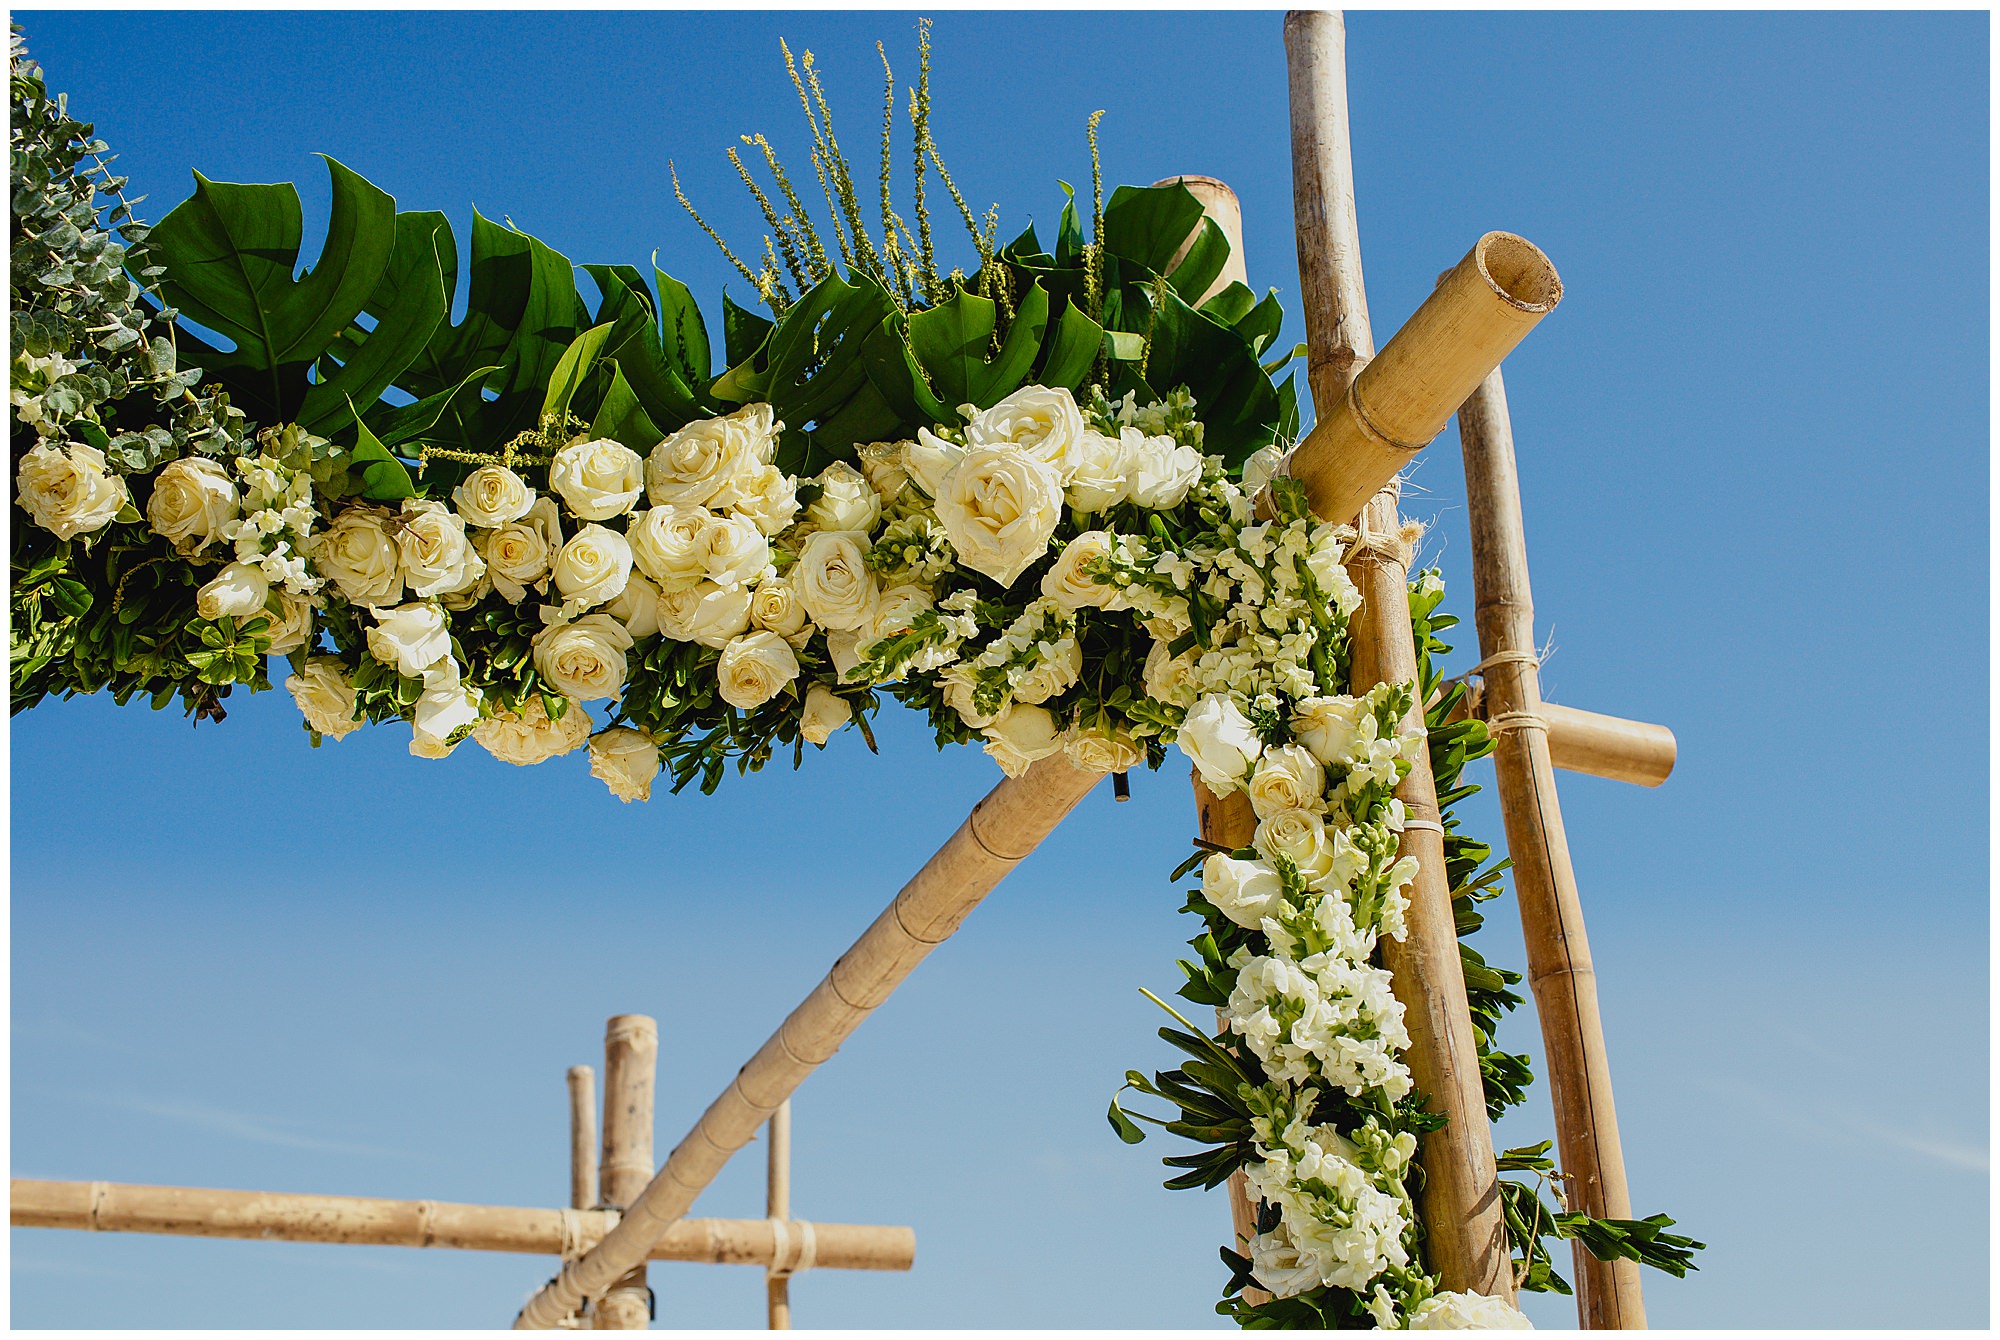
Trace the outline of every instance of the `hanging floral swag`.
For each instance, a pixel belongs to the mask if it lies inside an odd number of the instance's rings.
[[[1029,231],[998,248],[997,209],[975,219],[930,141],[927,39],[910,105],[917,172],[914,232],[890,205],[887,166],[897,86],[890,75],[879,239],[870,235],[809,54],[789,67],[813,130],[812,161],[833,213],[834,259],[760,135],[782,211],[737,162],[773,230],[755,271],[723,247],[773,315],[725,304],[722,372],[691,294],[664,272],[586,265],[600,298],[591,313],[564,259],[533,238],[476,218],[466,318],[450,323],[458,247],[442,215],[408,211],[331,159],[333,216],[318,262],[295,278],[302,229],[292,188],[208,182],[152,230],[137,222],[91,131],[49,94],[15,35],[12,50],[14,544],[11,606],[13,708],[101,688],[219,720],[232,687],[266,688],[273,655],[316,746],[373,722],[408,722],[413,754],[443,758],[468,740],[515,765],[579,752],[620,800],[646,800],[659,774],[714,790],[732,757],[744,772],[867,721],[885,693],[927,713],[940,744],[977,741],[1010,777],[1058,752],[1082,769],[1119,774],[1181,748],[1216,794],[1246,789],[1260,821],[1251,849],[1203,853],[1187,909],[1205,922],[1182,996],[1221,1009],[1225,1030],[1162,1029],[1191,1059],[1131,1086],[1180,1108],[1166,1129],[1210,1144],[1168,1186],[1214,1186],[1242,1167],[1262,1215],[1218,1309],[1249,1325],[1526,1325],[1505,1303],[1436,1290],[1408,1189],[1427,1115],[1400,1055],[1409,1042],[1375,946],[1400,934],[1413,861],[1396,856],[1403,811],[1391,792],[1424,737],[1396,733],[1416,692],[1431,702],[1428,748],[1448,808],[1463,764],[1487,750],[1482,725],[1444,721],[1457,696],[1436,682],[1437,578],[1412,587],[1423,681],[1348,693],[1347,621],[1360,600],[1342,565],[1354,532],[1319,522],[1281,476],[1268,521],[1251,508],[1298,422],[1285,355],[1262,367],[1282,314],[1238,283],[1195,305],[1221,271],[1228,245],[1183,187],[1103,191],[1096,170],[1090,241],[1067,204],[1052,254]],[[1522,1287],[1561,1289],[1543,1240],[1565,1237],[1681,1273],[1693,1246],[1663,1218],[1614,1224],[1551,1211],[1528,1183],[1504,1183]],[[1490,1043],[1518,978],[1463,950],[1493,1113],[1521,1100],[1528,1066]],[[923,191],[927,174],[946,186],[980,257],[974,276],[939,273]],[[1475,929],[1500,870],[1446,819],[1461,935]],[[1505,1155],[1502,1167],[1550,1180],[1546,1145]],[[182,313],[235,345],[225,354],[180,324]],[[1128,1141],[1142,1134],[1114,1101],[1111,1121]]]

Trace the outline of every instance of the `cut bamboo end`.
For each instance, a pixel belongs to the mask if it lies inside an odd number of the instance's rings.
[[[1627,719],[1543,701],[1535,714],[1545,723],[1551,762],[1558,769],[1649,787],[1658,787],[1671,775],[1677,760],[1677,741],[1671,729],[1663,725]],[[1487,719],[1484,686],[1474,681],[1449,719]]]
[[[1247,266],[1243,245],[1243,226],[1240,202],[1231,188],[1219,179],[1196,174],[1184,174],[1152,183],[1156,188],[1177,184],[1185,187],[1201,206],[1205,218],[1215,223],[1229,244],[1229,255],[1218,275],[1193,303],[1197,306],[1224,290],[1233,282],[1248,285]],[[1191,250],[1200,231],[1198,224],[1169,259],[1166,272],[1171,274]]]

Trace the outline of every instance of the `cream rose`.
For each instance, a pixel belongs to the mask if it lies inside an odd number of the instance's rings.
[[[550,567],[563,542],[558,509],[553,499],[537,498],[522,518],[491,530],[477,532],[475,539],[487,564],[487,572],[493,586],[509,603],[518,604],[525,598],[528,587],[545,591]]]
[[[749,628],[753,590],[747,587],[721,587],[709,581],[694,587],[661,593],[658,604],[658,624],[661,634],[673,640],[694,642],[720,649]]]
[[[1082,655],[1080,647],[1073,637],[1064,640],[1059,651],[1054,656],[1043,656],[1025,671],[1014,685],[1013,696],[1017,702],[1033,705],[1046,702],[1060,695],[1078,682],[1082,668]]]
[[[988,741],[983,750],[993,757],[1008,777],[1020,777],[1032,763],[1060,751],[1063,747],[1063,738],[1052,714],[1039,706],[1011,704],[983,731]]]
[[[653,504],[730,506],[761,482],[761,467],[771,465],[775,455],[777,435],[784,425],[775,422],[771,405],[759,402],[725,416],[690,423],[672,434],[655,447],[645,462],[646,491]]]
[[[966,443],[974,448],[1010,445],[1041,461],[1057,474],[1059,482],[1066,483],[1080,464],[1085,430],[1082,416],[1069,389],[1032,386],[1017,390],[992,407],[971,417],[965,429]]]
[[[1126,730],[1086,730],[1076,725],[1064,735],[1064,750],[1073,766],[1083,771],[1105,773],[1123,773],[1145,761],[1145,751]]]
[[[570,752],[583,745],[590,736],[594,723],[582,704],[570,703],[559,720],[548,718],[540,694],[529,696],[519,713],[500,713],[480,721],[471,737],[501,761],[521,766],[530,766]]]
[[[947,473],[936,501],[937,516],[962,564],[1007,586],[1044,555],[1062,514],[1063,498],[1059,476],[1039,459],[1008,447],[973,449]]]
[[[386,508],[352,507],[342,512],[312,543],[311,555],[318,572],[332,582],[339,593],[353,605],[370,607],[391,605],[404,594],[398,552]]]
[[[757,631],[734,637],[724,648],[717,666],[720,696],[730,705],[742,710],[751,710],[767,702],[798,677],[800,667],[792,648],[778,633]]]
[[[946,671],[942,679],[945,703],[957,713],[964,724],[975,730],[983,730],[995,721],[999,713],[987,713],[977,710],[974,705],[975,683],[969,670],[962,666],[955,666]]]
[[[578,518],[585,521],[602,521],[625,514],[633,508],[644,488],[644,463],[637,453],[611,439],[596,439],[569,444],[557,452],[549,468],[550,489],[559,494]]]
[[[930,591],[924,587],[912,584],[901,584],[882,591],[876,600],[874,612],[866,631],[867,641],[872,642],[909,632],[920,615],[935,608]]]
[[[1248,929],[1257,930],[1263,918],[1276,915],[1283,907],[1283,890],[1280,878],[1271,866],[1260,860],[1243,860],[1218,853],[1209,856],[1203,865],[1202,896],[1233,922]]]
[[[428,669],[452,656],[449,631],[442,613],[432,604],[410,603],[393,608],[375,608],[370,611],[377,623],[365,633],[370,655],[383,665],[393,667],[403,676],[419,677]]]
[[[835,672],[836,681],[843,683],[849,682],[851,674],[861,663],[862,632],[854,629],[828,631],[826,635],[829,660]]]
[[[268,652],[273,655],[287,655],[308,644],[313,639],[313,607],[311,598],[280,589],[271,592],[266,604],[265,613],[270,622],[269,630],[272,640]],[[278,606],[275,611],[269,607],[274,603]]]
[[[661,768],[658,744],[650,734],[640,730],[624,727],[614,727],[589,738],[590,771],[622,802],[649,801],[651,784]]]
[[[457,666],[447,658],[426,673],[424,690],[413,709],[413,732],[416,737],[423,737],[443,743],[456,731],[479,720],[482,695],[480,689],[463,683]]]
[[[533,662],[542,679],[564,695],[578,702],[616,698],[623,689],[627,678],[627,654],[635,640],[620,621],[609,614],[600,612],[583,616],[573,622],[548,626],[532,638]]]
[[[360,728],[363,722],[356,719],[357,694],[342,662],[332,656],[310,657],[301,671],[290,676],[284,681],[308,728],[318,735],[340,739]]]
[[[1113,538],[1104,530],[1091,530],[1078,535],[1067,544],[1041,583],[1041,593],[1054,600],[1066,610],[1074,611],[1084,607],[1110,608],[1121,603],[1123,594],[1116,586],[1099,582],[1085,570],[1087,565],[1109,555]]]
[[[1334,844],[1319,814],[1309,809],[1298,808],[1276,811],[1260,818],[1252,844],[1268,861],[1282,856],[1291,861],[1309,887],[1321,887],[1334,875],[1337,865]]]
[[[877,593],[876,579],[866,566],[867,537],[855,532],[819,531],[807,538],[789,575],[812,620],[825,629],[840,630],[864,628],[871,622]]]
[[[885,506],[892,502],[910,479],[905,466],[905,453],[911,443],[907,441],[868,443],[857,448],[860,470]]]
[[[1205,782],[1217,796],[1225,796],[1243,787],[1264,747],[1250,721],[1227,695],[1211,694],[1200,698],[1187,714],[1177,736],[1178,746],[1189,756]]]
[[[1143,686],[1148,696],[1165,703],[1183,706],[1191,705],[1193,685],[1191,677],[1192,663],[1190,655],[1172,656],[1168,642],[1154,640],[1142,671]]]
[[[758,628],[775,633],[795,643],[809,631],[806,611],[793,585],[785,578],[769,577],[757,585],[753,593],[750,609],[751,622]]]
[[[814,684],[808,691],[804,701],[800,725],[801,734],[808,743],[823,747],[834,732],[845,726],[853,716],[851,704],[822,685]]]
[[[917,438],[904,452],[904,467],[908,475],[926,495],[934,499],[941,493],[945,476],[967,453],[967,447],[941,439],[925,428],[919,428]]]
[[[1201,476],[1203,463],[1201,455],[1196,449],[1178,444],[1170,437],[1142,437],[1135,428],[1123,431],[1130,454],[1129,500],[1144,508],[1162,510],[1178,506]]]
[[[707,537],[711,523],[718,518],[704,506],[654,506],[641,514],[627,532],[635,564],[664,591],[684,589],[705,580],[708,569]]]
[[[1501,1299],[1475,1293],[1446,1291],[1435,1294],[1411,1311],[1405,1321],[1405,1329],[1534,1329],[1524,1314]]]
[[[1066,495],[1071,506],[1082,512],[1100,512],[1128,500],[1132,467],[1132,452],[1124,435],[1112,436],[1086,429],[1081,442],[1078,465],[1066,486]]]
[[[1341,765],[1351,758],[1362,739],[1362,718],[1367,706],[1362,699],[1344,695],[1304,699],[1294,704],[1291,726],[1295,739],[1324,764]]]
[[[210,544],[221,538],[222,527],[240,515],[240,494],[228,471],[219,463],[206,457],[194,456],[171,460],[156,474],[146,511],[150,527],[173,544],[177,552],[187,557],[199,556]]]
[[[105,457],[96,448],[74,442],[62,448],[40,444],[22,456],[17,476],[17,498],[36,523],[65,541],[100,529],[113,520],[130,498],[124,481],[110,471]]]
[[[771,565],[771,552],[768,540],[750,520],[733,516],[716,516],[709,521],[701,537],[702,555],[707,577],[718,585],[729,586],[756,583]]]
[[[449,757],[457,747],[457,743],[451,743],[418,731],[413,728],[412,735],[408,749],[411,756],[431,760],[440,760]]]
[[[1252,807],[1260,819],[1280,811],[1295,809],[1324,810],[1325,774],[1322,765],[1310,750],[1296,743],[1266,748],[1257,764],[1247,788]]]
[[[633,564],[633,552],[625,536],[601,525],[589,524],[582,527],[560,550],[552,566],[552,579],[568,605],[586,609],[614,599],[625,589]]]
[[[466,525],[481,528],[496,528],[521,519],[535,503],[535,491],[511,469],[503,465],[484,465],[472,471],[453,492],[453,506]]]
[[[254,564],[238,561],[227,564],[217,576],[199,589],[195,601],[197,614],[203,619],[212,620],[232,616],[241,618],[264,613],[268,592],[268,580],[260,568]]]
[[[794,481],[773,465],[764,465],[737,476],[733,489],[737,496],[729,505],[731,512],[752,522],[766,536],[777,535],[791,525],[799,510]]]
[[[603,607],[603,612],[620,621],[635,640],[656,636],[658,632],[658,603],[660,592],[642,573],[634,572],[629,577],[625,588],[620,595]]]
[[[440,502],[412,499],[405,501],[396,540],[403,579],[413,595],[426,598],[460,592],[478,584],[485,571],[485,565],[465,533],[463,521]]]
[[[871,533],[881,516],[881,501],[867,477],[847,462],[839,461],[828,467],[815,479],[821,490],[820,496],[805,510],[805,522],[820,530]]]

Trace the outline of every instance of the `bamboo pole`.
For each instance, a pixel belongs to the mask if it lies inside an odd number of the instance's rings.
[[[653,1149],[654,1102],[658,1038],[657,1022],[644,1015],[619,1015],[607,1020],[605,1043],[605,1084],[600,1203],[622,1210],[642,1193],[654,1174]],[[634,1262],[597,1302],[593,1312],[594,1329],[647,1329],[653,1312],[644,1258]]]
[[[772,1221],[790,1221],[791,1101],[788,1097],[772,1114],[767,1125],[767,1215]],[[767,1271],[767,1330],[791,1330],[791,1311],[789,1295],[790,1274],[775,1263]]]
[[[1544,719],[1551,764],[1558,769],[1649,787],[1658,787],[1671,775],[1677,759],[1677,741],[1669,727],[1574,708],[1543,700],[1538,714]],[[1486,719],[1484,684],[1472,684],[1450,719]]]
[[[1377,373],[1360,264],[1346,98],[1344,26],[1338,13],[1292,12],[1285,21],[1292,116],[1295,201],[1301,281],[1309,343],[1308,370],[1314,406],[1333,407],[1332,420],[1365,423],[1361,406],[1392,407],[1396,428],[1435,417],[1420,391],[1454,384],[1411,358],[1411,351],[1425,350],[1440,368],[1459,368],[1469,358],[1459,339],[1497,360],[1512,343],[1479,335],[1466,316],[1492,312],[1479,247],[1460,268],[1452,293],[1477,300],[1413,317],[1414,343],[1400,331],[1383,354],[1386,372]],[[1414,1081],[1447,1124],[1424,1137],[1422,1202],[1429,1263],[1446,1288],[1512,1299],[1514,1291],[1491,1136],[1446,876],[1434,781],[1426,752],[1420,749],[1397,793],[1411,819],[1401,849],[1419,862],[1402,941],[1385,940],[1381,949],[1412,1038],[1408,1058]],[[1402,552],[1394,475],[1409,454],[1386,456],[1347,429],[1328,434],[1324,409],[1320,428],[1294,453],[1291,469],[1304,481],[1316,513],[1340,521],[1361,510],[1362,538],[1350,559],[1350,572],[1364,599],[1352,625],[1353,689],[1415,678],[1416,664],[1407,600],[1407,554]],[[1423,727],[1422,704],[1414,704],[1404,726]],[[1380,392],[1374,398],[1355,396],[1363,381]]]
[[[585,1064],[568,1068],[567,1079],[570,1107],[570,1206],[575,1209],[590,1209],[596,1204],[598,1177],[595,1078],[593,1069]]]
[[[1156,181],[1154,187],[1182,184],[1202,207],[1204,217],[1214,222],[1229,243],[1229,255],[1217,276],[1191,304],[1197,307],[1225,289],[1233,282],[1248,285],[1247,263],[1243,247],[1241,204],[1231,188],[1218,179],[1196,174],[1185,174]],[[1166,272],[1171,273],[1185,257],[1200,233],[1198,223],[1168,261]]]
[[[1542,1027],[1568,1207],[1597,1217],[1630,1218],[1631,1211],[1593,968],[1554,779],[1535,655],[1531,591],[1514,448],[1502,377],[1496,368],[1458,412],[1471,528],[1476,608],[1489,725],[1495,736],[1496,779],[1525,937],[1529,977]],[[1600,1262],[1578,1243],[1574,1245],[1578,1310],[1584,1328],[1643,1328],[1646,1324],[1638,1264],[1632,1261]]]
[[[14,1179],[9,1190],[12,1226],[216,1238],[354,1244],[485,1251],[569,1257],[579,1255],[601,1240],[620,1218],[615,1211],[511,1207],[202,1188]],[[784,1246],[768,1220],[686,1219],[675,1222],[649,1253],[652,1260],[769,1267]],[[816,1267],[849,1270],[907,1271],[914,1260],[915,1234],[909,1227],[815,1223]]]
[[[671,1153],[655,1178],[606,1238],[532,1297],[515,1320],[517,1328],[551,1328],[584,1298],[597,1296],[640,1259],[786,1098],[883,1002],[935,946],[950,936],[990,890],[1041,842],[1102,776],[1074,769],[1061,754],[1034,763],[1024,776],[997,785],[736,1076]]]

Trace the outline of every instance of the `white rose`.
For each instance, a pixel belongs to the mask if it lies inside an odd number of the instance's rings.
[[[1067,544],[1041,583],[1041,593],[1071,612],[1085,607],[1109,608],[1122,601],[1123,593],[1115,586],[1100,582],[1085,571],[1085,565],[1109,555],[1112,536],[1104,530],[1091,530],[1078,535]]]
[[[1194,448],[1178,444],[1170,437],[1144,437],[1135,429],[1128,428],[1122,431],[1132,455],[1129,497],[1131,501],[1148,509],[1161,510],[1178,506],[1201,476],[1203,463],[1200,453]]]
[[[751,710],[767,702],[798,677],[800,667],[792,648],[778,633],[757,630],[734,638],[724,648],[717,667],[720,695],[724,701],[741,710]]]
[[[627,533],[637,567],[664,590],[684,589],[703,581],[708,571],[707,535],[715,515],[703,506],[656,506],[640,514]]]
[[[1307,885],[1317,888],[1323,886],[1340,866],[1334,844],[1319,814],[1309,809],[1300,808],[1277,811],[1262,817],[1255,831],[1253,845],[1268,861],[1283,856],[1294,864]]]
[[[470,725],[479,719],[482,695],[479,689],[463,683],[457,666],[447,659],[426,672],[424,689],[413,709],[413,734],[443,743],[461,727]]]
[[[1294,704],[1291,726],[1295,739],[1325,765],[1342,765],[1352,756],[1362,737],[1362,719],[1367,706],[1360,698],[1343,695],[1300,700]]]
[[[1073,637],[1065,640],[1062,650],[1053,656],[1043,656],[1019,677],[1013,689],[1013,696],[1018,703],[1041,704],[1058,696],[1077,683],[1083,667],[1081,648]]]
[[[790,641],[798,638],[808,628],[806,611],[793,585],[785,578],[769,577],[755,587],[750,608],[751,622],[758,628],[776,633]]]
[[[509,603],[520,604],[530,586],[543,591],[552,562],[563,543],[558,510],[552,498],[538,498],[521,518],[491,530],[478,532],[475,539],[485,560],[492,585]]]
[[[1324,809],[1325,775],[1322,765],[1310,750],[1296,743],[1266,749],[1258,762],[1247,789],[1254,810],[1260,819],[1282,810],[1303,809],[1319,811]]]
[[[313,638],[313,606],[310,598],[281,589],[272,592],[266,606],[266,616],[270,621],[271,644],[268,650],[271,655],[287,655],[308,644]],[[279,606],[274,612],[269,607],[273,600]]]
[[[861,663],[862,632],[854,629],[828,631],[826,635],[829,659],[838,682],[847,683],[851,674]]]
[[[1263,918],[1276,915],[1284,906],[1282,882],[1274,869],[1263,861],[1237,859],[1217,852],[1209,856],[1203,865],[1202,896],[1233,922],[1248,929],[1257,930]]]
[[[415,757],[433,760],[440,760],[448,757],[456,750],[457,744],[418,731],[413,728],[408,752]]]
[[[311,556],[319,573],[332,581],[339,593],[352,604],[360,606],[386,606],[400,599],[403,591],[398,549],[389,525],[390,514],[385,508],[353,507],[341,513],[326,529],[313,539]]]
[[[1105,773],[1123,773],[1145,761],[1145,751],[1126,730],[1085,730],[1078,726],[1070,729],[1064,736],[1064,750],[1073,766],[1083,771]]]
[[[1192,679],[1192,662],[1189,655],[1172,656],[1168,642],[1154,640],[1142,672],[1143,686],[1148,696],[1165,703],[1184,706],[1191,705]]]
[[[633,552],[625,536],[600,525],[590,524],[582,527],[560,550],[552,566],[552,578],[568,605],[584,609],[602,604],[617,597],[625,589],[633,564]]]
[[[360,728],[363,723],[355,718],[357,695],[341,661],[333,657],[315,656],[308,659],[304,668],[286,679],[285,684],[310,729],[320,735],[340,739]]]
[[[625,727],[614,727],[591,737],[588,742],[591,773],[605,783],[612,794],[623,802],[650,800],[651,785],[661,766],[657,742],[647,732]]]
[[[201,554],[209,544],[220,538],[223,525],[239,517],[240,495],[226,468],[204,456],[181,457],[165,464],[154,478],[153,491],[147,505],[147,518],[152,530],[170,541],[181,555],[191,557]]]
[[[737,495],[729,506],[733,513],[751,521],[765,536],[777,535],[791,525],[799,510],[794,480],[772,465],[764,465],[737,476],[733,490]]]
[[[801,733],[805,740],[817,746],[824,746],[833,734],[852,719],[852,708],[850,703],[822,685],[814,684],[808,691],[804,701],[800,726]]]
[[[970,451],[947,474],[935,504],[939,520],[964,566],[990,577],[1005,588],[1042,556],[1062,515],[1063,497],[1058,474],[1034,457],[1012,449],[987,447]]]
[[[1009,778],[1022,776],[1034,761],[1050,756],[1063,748],[1063,737],[1051,713],[1038,706],[1011,704],[983,731],[988,741],[983,750],[994,758]]]
[[[874,488],[860,471],[845,461],[832,463],[815,481],[822,490],[819,498],[806,508],[805,520],[819,530],[872,532],[881,515],[881,502]]]
[[[410,603],[398,607],[370,609],[377,623],[366,631],[369,654],[384,665],[394,667],[403,676],[420,677],[428,668],[451,656],[449,631],[442,613],[434,606],[422,603]]]
[[[1177,737],[1178,746],[1188,755],[1212,792],[1221,797],[1242,788],[1264,747],[1253,726],[1229,696],[1212,693],[1203,697],[1189,710]]]
[[[202,619],[214,620],[229,616],[244,617],[263,613],[268,595],[268,580],[260,568],[253,564],[237,561],[226,565],[216,577],[200,588],[196,596],[196,611]]]
[[[731,414],[691,423],[673,433],[652,450],[645,464],[646,491],[653,504],[730,506],[761,482],[761,467],[773,463],[777,434],[783,425],[775,422],[770,404],[752,404]]]
[[[89,446],[74,442],[65,447],[37,446],[23,454],[17,476],[17,498],[36,523],[65,541],[99,529],[110,523],[129,500],[125,482],[110,471],[104,454]]]
[[[718,649],[749,628],[753,590],[747,587],[723,588],[709,581],[691,588],[662,592],[658,604],[658,624],[661,634],[673,640],[695,642]]]
[[[627,653],[634,639],[619,620],[606,613],[593,613],[570,623],[547,626],[532,639],[534,665],[543,680],[564,695],[578,702],[616,698],[623,689],[627,676]]]
[[[412,499],[403,504],[402,523],[396,537],[403,580],[414,596],[429,597],[459,592],[476,585],[484,574],[485,564],[466,536],[463,521],[440,502]]]
[[[866,633],[866,640],[870,643],[909,632],[920,615],[933,609],[934,605],[929,590],[919,585],[901,584],[883,591],[876,600],[874,612]]]
[[[1285,462],[1285,451],[1275,443],[1256,450],[1246,459],[1241,469],[1241,486],[1244,493],[1253,496],[1262,490],[1279,471]]]
[[[584,521],[603,521],[631,511],[644,488],[644,463],[637,453],[609,438],[575,442],[557,451],[549,469],[550,488],[561,496],[576,516]]]
[[[701,538],[704,565],[709,579],[722,586],[754,584],[771,565],[771,550],[767,539],[751,520],[733,516],[717,516],[710,520]]]
[[[911,443],[907,441],[868,443],[857,448],[860,470],[885,506],[894,500],[910,477],[905,466],[905,453]]]
[[[1405,1322],[1405,1329],[1533,1329],[1532,1323],[1519,1311],[1500,1299],[1479,1294],[1446,1291],[1433,1295],[1410,1312]]]
[[[1128,500],[1130,492],[1130,476],[1133,472],[1133,452],[1124,434],[1115,437],[1092,430],[1085,430],[1079,452],[1079,464],[1066,485],[1067,496],[1071,506],[1082,512],[1099,512]]]
[[[975,730],[983,730],[994,722],[999,714],[978,711],[974,705],[975,684],[968,670],[963,667],[954,667],[942,677],[945,704],[956,711],[964,724]]]
[[[573,751],[588,739],[594,723],[583,705],[570,703],[559,721],[549,719],[539,694],[529,696],[519,714],[499,713],[480,721],[471,736],[500,761],[522,766],[530,766]]]
[[[658,635],[658,603],[660,592],[642,573],[634,572],[629,577],[625,588],[620,595],[603,607],[603,612],[620,621],[634,641]]]
[[[514,471],[503,465],[484,465],[472,471],[453,492],[453,504],[466,525],[482,528],[495,528],[518,520],[526,515],[535,502],[536,494]]]
[[[964,433],[969,447],[1012,445],[1039,460],[1056,473],[1060,482],[1066,483],[1080,463],[1085,425],[1070,390],[1032,386],[1020,389],[969,420]]]
[[[808,537],[789,576],[813,621],[825,629],[840,630],[863,628],[871,621],[877,594],[875,577],[866,567],[867,536],[852,532],[820,531]]]
[[[942,490],[944,480],[951,470],[968,452],[968,447],[938,437],[926,428],[919,428],[916,440],[905,449],[904,462],[908,477],[930,498],[935,499]]]

